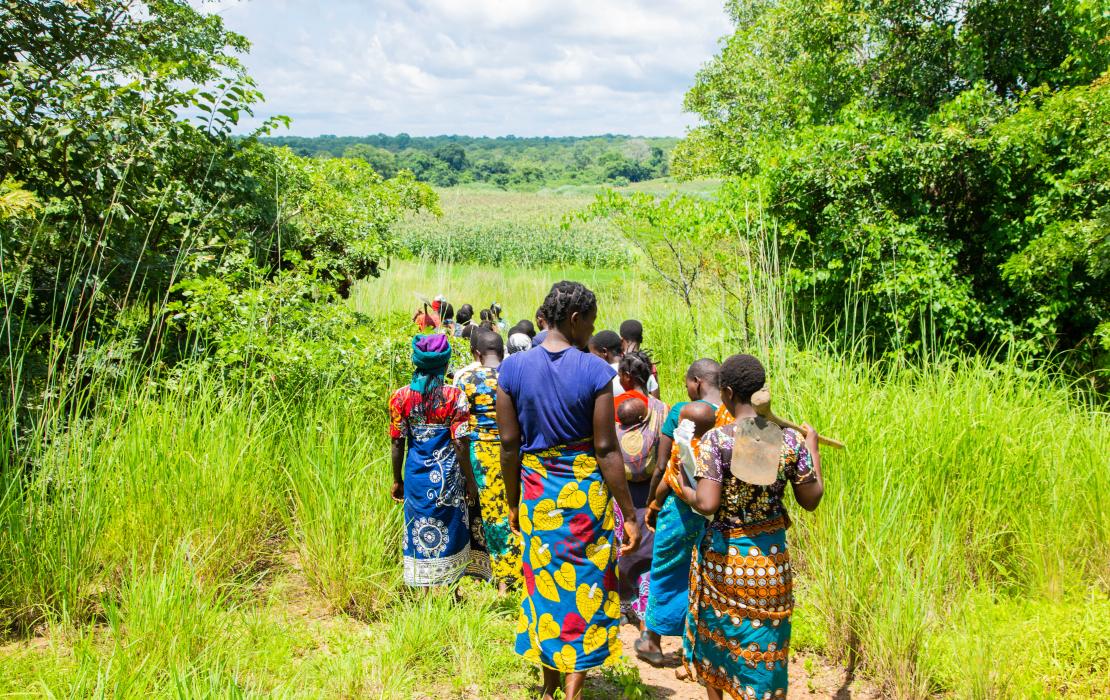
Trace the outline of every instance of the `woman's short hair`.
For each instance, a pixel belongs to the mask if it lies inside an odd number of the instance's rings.
[[[641,322],[635,319],[630,319],[621,323],[619,330],[620,337],[625,340],[641,344],[643,343],[643,327]]]
[[[591,337],[589,341],[589,346],[601,350],[605,350],[617,355],[619,355],[622,349],[621,340],[620,336],[615,332],[611,330],[602,330]]]
[[[692,363],[687,371],[686,376],[691,379],[699,379],[704,381],[712,387],[720,388],[720,376],[721,364],[717,361],[711,358],[701,358]]]
[[[456,318],[457,322],[461,324],[464,324],[470,321],[473,317],[473,308],[471,304],[463,304],[458,310]]]
[[[720,371],[720,389],[730,389],[736,399],[743,403],[749,403],[753,394],[765,386],[766,382],[766,374],[763,366],[758,359],[749,354],[736,354],[728,358],[722,363]]]
[[[644,351],[634,351],[625,354],[619,364],[619,371],[622,373],[628,373],[640,384],[646,386],[652,374],[652,362],[650,357]]]
[[[581,283],[563,280],[554,284],[545,299],[541,308],[542,318],[550,324],[557,326],[562,323],[574,313],[585,314],[597,309],[597,304],[595,294]]]
[[[497,353],[503,355],[505,347],[503,338],[499,333],[486,330],[480,329],[472,335],[471,344],[472,350],[482,354]]]

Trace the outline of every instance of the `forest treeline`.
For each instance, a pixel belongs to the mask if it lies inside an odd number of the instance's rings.
[[[403,133],[396,135],[344,136],[325,135],[317,137],[275,136],[264,139],[269,144],[288,147],[298,155],[315,158],[340,157],[363,159],[386,178],[402,170],[410,170],[418,180],[440,186],[450,186],[474,182],[487,183],[503,188],[524,189],[571,184],[605,184],[618,186],[669,175],[669,154],[679,139],[614,135],[582,137],[476,137],[452,135],[425,137],[413,137]]]

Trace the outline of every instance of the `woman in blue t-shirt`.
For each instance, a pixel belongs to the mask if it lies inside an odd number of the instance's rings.
[[[501,463],[513,527],[522,533],[525,553],[522,568],[526,590],[517,627],[516,651],[526,659],[543,666],[544,698],[553,698],[562,673],[566,673],[565,692],[567,700],[579,699],[586,671],[622,654],[618,633],[620,609],[614,546],[614,500],[626,516],[621,552],[631,552],[638,546],[640,538],[615,432],[612,382],[615,372],[606,362],[582,350],[592,335],[598,307],[593,293],[579,283],[565,281],[554,284],[541,309],[549,331],[543,343],[530,351],[514,354],[501,365],[496,406],[502,446]]]

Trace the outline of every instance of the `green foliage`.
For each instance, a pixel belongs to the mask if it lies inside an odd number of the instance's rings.
[[[741,220],[744,208],[765,212],[779,233],[778,258],[791,264],[790,289],[800,314],[820,327],[838,327],[880,351],[918,350],[937,342],[1044,355],[1066,353],[1069,366],[1081,371],[1107,366],[1110,279],[1107,275],[1107,208],[1110,204],[1106,144],[1110,139],[1110,98],[1105,71],[1110,64],[1110,17],[1101,3],[1067,0],[1038,4],[1001,0],[961,3],[939,0],[864,4],[736,1],[728,5],[737,28],[688,94],[686,105],[704,120],[675,153],[683,173],[724,172],[739,180],[725,191],[720,204]]]
[[[292,213],[269,239],[269,267],[273,269],[296,266],[303,261],[320,279],[331,282],[341,296],[345,297],[354,281],[377,274],[379,262],[396,252],[390,228],[405,213],[426,210],[438,215],[436,194],[428,187],[413,180],[411,174],[403,171],[390,180],[384,180],[363,161],[351,159],[303,160],[282,149],[278,156],[287,179],[283,198],[286,206]]]
[[[287,136],[266,138],[265,142],[290,148],[297,154],[308,157],[341,157],[363,159],[386,178],[402,169],[411,171],[417,180],[444,187],[468,183],[487,183],[502,188],[530,190],[546,186],[569,184],[608,184],[621,185],[667,176],[669,172],[669,154],[676,138],[646,138],[623,136],[522,138],[513,136],[492,138],[457,136],[411,137],[406,134],[391,136],[380,134],[364,137],[303,137]]]
[[[146,368],[132,365],[134,384],[98,387],[96,415],[62,435],[38,440],[40,470],[27,477],[0,461],[0,628],[6,636],[0,652],[0,692],[75,697],[412,697],[418,692],[491,696],[522,679],[525,671],[505,642],[512,637],[513,619],[493,589],[473,586],[459,604],[450,593],[414,600],[398,592],[401,509],[390,500],[384,397],[369,402],[339,386],[303,393],[288,401],[274,400],[273,393],[226,385],[202,367],[168,386],[146,383]],[[389,363],[375,367],[381,386],[392,386]],[[50,644],[27,645],[16,640],[36,633]]]
[[[158,357],[169,332],[183,329],[209,336],[195,341],[208,350],[226,340],[228,358],[256,351],[270,354],[278,365],[292,367],[297,353],[302,352],[301,370],[321,360],[319,347],[279,348],[231,323],[241,337],[200,316],[204,308],[228,319],[226,303],[250,315],[271,306],[288,313],[283,341],[292,341],[292,325],[309,321],[332,333],[322,306],[317,315],[292,305],[290,298],[303,293],[317,300],[346,295],[354,281],[376,274],[380,262],[397,251],[389,229],[405,211],[435,210],[435,193],[403,172],[386,181],[361,159],[312,160],[260,144],[256,138],[282,119],[270,120],[259,132],[240,138],[230,133],[261,97],[235,55],[249,48],[244,38],[225,29],[219,15],[202,13],[183,0],[80,2],[36,0],[0,4],[0,206],[0,270],[4,313],[5,403],[26,403],[50,381],[88,381],[98,355]],[[167,327],[165,306],[176,299],[188,322]],[[184,292],[205,297],[204,305],[182,301]],[[301,282],[288,280],[293,270],[306,276]],[[282,298],[268,301],[259,297],[270,291]],[[286,276],[267,287],[268,278]]]
[[[618,688],[620,692],[620,697],[629,700],[647,700],[652,697],[651,692],[641,679],[638,669],[622,658],[618,663],[603,667],[602,672],[605,680]]]
[[[187,372],[198,362],[215,370],[232,384],[274,390],[286,397],[331,386],[341,386],[349,393],[369,399],[385,391],[376,369],[393,347],[379,343],[380,328],[338,302],[332,289],[312,275],[295,270],[279,273],[270,280],[246,282],[236,277],[208,276],[187,280],[176,287],[181,299],[168,304],[170,330],[180,330],[181,353],[194,358]]]
[[[686,98],[686,107],[704,120],[697,137],[710,159],[728,173],[756,172],[769,162],[764,151],[778,142],[804,143],[803,128],[846,121],[844,111],[859,101],[865,110],[888,112],[910,122],[920,122],[963,91],[981,84],[1000,99],[1011,99],[1034,87],[1053,89],[1090,83],[1106,69],[1110,46],[1103,40],[1110,28],[1110,18],[1101,2],[1085,0],[1054,0],[1036,5],[1019,0],[912,0],[889,2],[727,0],[726,7],[736,27],[717,57],[701,70]]]
[[[678,297],[662,292],[651,276],[620,271],[515,270],[399,263],[353,295],[355,306],[373,315],[402,312],[411,306],[404,294],[380,295],[376,284],[397,290],[419,289],[431,279],[451,300],[512,299],[511,319],[536,307],[553,281],[569,276],[585,283],[599,295],[598,328],[614,328],[626,317],[644,321],[646,344],[658,364],[663,401],[674,402],[685,397],[683,373],[691,360],[751,350],[767,364],[776,412],[846,441],[849,450],[821,452],[827,492],[819,509],[810,515],[788,503],[794,523],[789,534],[797,575],[798,614],[809,631],[801,640],[836,660],[856,659],[860,673],[883,685],[888,695],[907,697],[965,693],[971,672],[982,696],[1055,696],[1066,690],[1100,697],[1106,685],[1104,636],[1089,634],[1110,612],[1105,582],[1110,580],[1110,513],[1105,496],[1110,474],[1097,458],[1110,434],[1110,418],[1049,367],[1030,369],[982,358],[936,357],[925,363],[876,363],[822,346],[802,351],[788,343],[767,348],[744,338],[733,314],[720,307],[720,292],[711,287],[699,289],[695,308],[700,330],[696,341]],[[1048,629],[1059,643],[1030,645],[1028,640]]]
[[[225,30],[218,16],[204,16],[182,1],[73,3],[57,0],[2,4],[3,49],[0,73],[0,172],[18,181],[44,205],[39,221],[3,222],[5,268],[22,270],[26,288],[37,294],[26,309],[31,318],[51,318],[54,308],[68,304],[88,317],[88,296],[134,292],[132,299],[156,295],[168,285],[177,252],[197,243],[192,238],[215,204],[239,195],[237,182],[224,178],[237,152],[229,132],[260,97],[234,55],[248,48],[245,38]],[[74,284],[55,286],[59,265],[73,266]]]

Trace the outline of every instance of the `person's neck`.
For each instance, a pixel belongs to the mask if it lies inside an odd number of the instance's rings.
[[[722,401],[721,394],[719,389],[706,389],[701,397],[701,400],[705,401],[717,406],[721,405]]]
[[[737,402],[728,408],[735,419],[740,419],[753,418],[758,416],[758,414],[751,403],[743,403]]]
[[[564,350],[574,345],[570,342],[569,338],[563,331],[556,327],[548,329],[548,333],[541,345],[544,349],[554,352]]]
[[[496,354],[489,354],[481,357],[479,361],[481,365],[487,368],[496,368],[502,363],[502,358]]]

